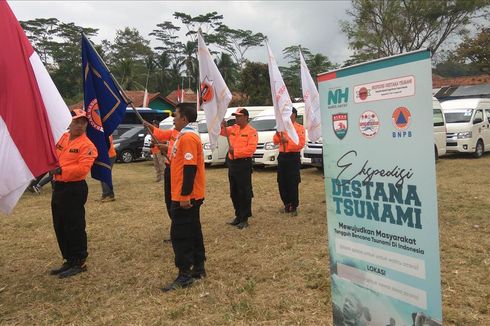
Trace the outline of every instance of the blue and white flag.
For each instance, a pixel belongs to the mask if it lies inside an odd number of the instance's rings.
[[[84,108],[88,117],[87,135],[97,148],[98,152],[98,156],[94,163],[91,172],[92,177],[105,183],[112,187],[111,166],[110,160],[108,155],[109,143],[108,138],[123,120],[128,103],[113,80],[111,74],[108,70],[88,39],[82,33],[82,66],[84,97]]]

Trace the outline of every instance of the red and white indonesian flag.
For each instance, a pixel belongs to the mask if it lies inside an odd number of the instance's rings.
[[[0,51],[0,211],[4,213],[10,213],[29,183],[33,178],[53,169],[58,166],[55,144],[66,130],[71,121],[71,116],[67,107],[38,56],[34,51],[21,27],[6,1],[0,0],[0,43],[3,47]]]
[[[216,148],[221,128],[221,123],[224,118],[227,109],[232,97],[232,95],[212,58],[200,33],[198,33],[198,57],[199,65],[200,87],[200,109],[205,112],[210,144],[212,150]]]
[[[293,108],[291,100],[276,61],[268,43],[267,42],[268,56],[268,65],[272,97],[278,133],[286,131],[295,144],[299,144],[299,139],[295,129],[291,121],[290,117],[292,113],[292,108]]]
[[[308,138],[313,141],[317,141],[321,136],[321,117],[320,108],[319,93],[314,82],[312,78],[301,51],[300,52],[301,76],[303,97],[305,105],[305,125],[308,132]]]

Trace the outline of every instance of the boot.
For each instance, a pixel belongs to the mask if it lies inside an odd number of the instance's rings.
[[[87,266],[86,265],[85,260],[78,260],[74,262],[70,268],[60,273],[59,273],[58,277],[61,278],[65,278],[73,276],[86,271],[87,270]]]
[[[243,229],[248,227],[249,225],[247,221],[242,221],[244,222],[241,222],[235,226],[239,229]]]
[[[161,288],[161,291],[166,292],[172,291],[184,288],[186,288],[192,285],[193,281],[193,279],[190,274],[190,270],[185,272],[179,272],[179,274],[177,278],[172,282]]]
[[[229,222],[227,222],[228,225],[235,226],[239,224],[240,222],[236,217],[234,218]]]
[[[72,264],[71,262],[65,261],[64,261],[62,265],[60,267],[50,270],[49,274],[52,275],[57,275],[71,268]]]
[[[191,277],[194,279],[201,279],[207,277],[204,265],[204,262],[203,262],[195,265],[194,265],[191,271]]]

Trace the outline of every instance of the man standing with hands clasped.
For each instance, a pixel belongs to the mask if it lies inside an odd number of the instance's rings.
[[[300,150],[305,146],[305,128],[300,124],[296,122],[297,114],[297,110],[293,107],[291,116],[291,120],[298,136],[299,140],[298,144],[295,144],[286,132],[276,132],[273,138],[274,144],[279,145],[279,149],[277,175],[277,180],[281,199],[284,205],[284,213],[288,213],[293,216],[297,216],[297,208],[299,205],[299,184],[301,180],[300,174],[301,162]]]
[[[84,206],[87,200],[88,188],[85,179],[98,155],[97,149],[85,134],[88,122],[85,110],[75,109],[72,113],[72,121],[67,132],[63,135],[56,145],[56,151],[58,156],[60,167],[52,171],[55,180],[51,204],[54,229],[58,243],[64,262],[60,267],[50,271],[50,275],[57,275],[61,278],[70,277],[87,270],[85,262],[88,255],[87,248],[87,238]]]
[[[171,184],[171,239],[175,257],[175,264],[179,271],[177,278],[172,282],[161,289],[165,292],[187,287],[191,285],[195,279],[199,279],[206,276],[205,267],[205,251],[200,220],[200,207],[204,200],[205,186],[204,156],[199,134],[195,125],[191,123],[196,121],[197,115],[195,104],[181,103],[176,108],[174,119],[174,125],[179,134],[173,145],[171,152],[170,178]]]
[[[252,157],[256,149],[258,138],[256,129],[250,126],[248,122],[249,114],[248,110],[244,108],[238,108],[232,115],[236,117],[236,124],[229,127],[223,122],[221,131],[221,135],[228,137],[230,146],[227,158],[228,164],[228,175],[230,186],[230,195],[234,208],[235,216],[229,224],[240,229],[248,227],[248,218],[252,216],[252,212],[251,207],[253,195],[252,182]]]

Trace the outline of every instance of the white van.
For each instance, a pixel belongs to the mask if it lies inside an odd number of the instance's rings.
[[[277,157],[279,153],[279,147],[273,143],[273,138],[276,131],[276,122],[274,112],[274,108],[270,107],[269,109],[265,110],[250,121],[251,126],[257,130],[258,134],[258,143],[257,148],[253,156],[253,162],[255,165],[272,166],[277,166]],[[298,110],[297,123],[303,124],[304,111],[305,107],[304,103],[293,103],[293,106]],[[301,160],[302,164],[311,164],[311,158],[305,158],[302,149],[301,154]]]
[[[436,160],[440,157],[446,154],[446,124],[444,114],[443,114],[441,105],[437,99],[433,96],[433,121],[434,143],[435,158]]]
[[[446,122],[447,134],[446,142],[447,146],[447,152],[451,152],[472,153],[477,158],[481,157],[485,151],[490,151],[490,99],[482,98],[470,98],[466,99],[449,100],[441,103]]]
[[[204,156],[204,160],[205,164],[209,165],[213,165],[224,164],[226,156],[227,155],[229,146],[226,137],[222,136],[218,136],[218,143],[216,148],[212,152],[211,149],[209,140],[209,136],[207,128],[206,119],[199,120],[198,126],[200,135],[203,146]],[[256,116],[264,110],[273,107],[261,106],[257,106],[255,107],[243,107],[248,110],[250,120]],[[228,127],[229,126],[234,124],[236,119],[232,114],[236,111],[238,107],[231,107],[233,108],[228,108],[224,118],[227,122]]]

